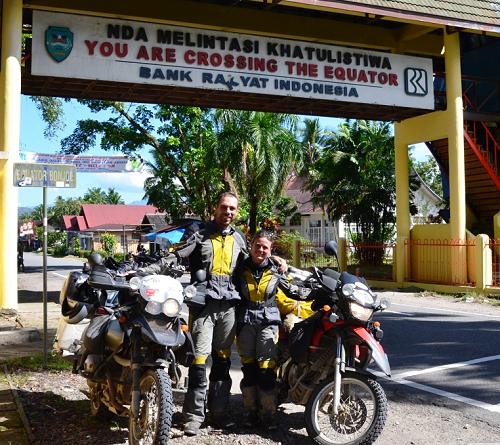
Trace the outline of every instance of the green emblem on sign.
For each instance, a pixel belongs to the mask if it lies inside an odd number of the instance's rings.
[[[68,27],[63,27],[49,26],[45,33],[45,46],[48,53],[56,62],[60,62],[66,59],[69,55],[73,47],[73,34]]]

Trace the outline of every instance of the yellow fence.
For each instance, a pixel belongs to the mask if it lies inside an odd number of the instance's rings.
[[[461,285],[475,285],[475,265],[473,260],[474,256],[475,239],[467,240],[426,239],[418,240],[406,240],[405,245],[405,249],[409,258],[409,268],[407,268],[407,280],[416,282]],[[455,272],[464,268],[468,269],[467,270],[466,278],[461,278],[461,275]]]

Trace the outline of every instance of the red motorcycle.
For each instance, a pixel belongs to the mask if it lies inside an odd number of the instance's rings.
[[[347,445],[372,444],[382,432],[387,416],[387,399],[384,391],[369,368],[375,364],[385,375],[390,376],[390,367],[387,356],[381,344],[383,333],[379,323],[372,320],[373,314],[387,308],[387,302],[376,303],[376,298],[364,279],[345,272],[340,273],[332,269],[327,269],[323,272],[316,268],[310,273],[291,268],[291,273],[298,285],[312,289],[307,300],[313,300],[312,308],[317,311],[313,316],[296,324],[290,332],[287,354],[282,357],[278,368],[279,396],[282,403],[286,398],[297,404],[305,405],[305,421],[308,434],[315,443],[323,445]],[[337,244],[331,240],[325,247],[325,253],[337,257]]]

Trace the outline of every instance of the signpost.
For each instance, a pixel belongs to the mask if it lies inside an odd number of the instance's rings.
[[[47,265],[47,187],[56,188],[76,188],[76,167],[73,165],[28,163],[14,163],[14,175],[13,173],[14,186],[19,187],[43,187],[43,366],[47,368]]]

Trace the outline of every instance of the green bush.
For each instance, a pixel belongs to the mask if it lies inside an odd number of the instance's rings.
[[[76,256],[79,256],[80,248],[80,241],[78,237],[76,236],[75,236],[71,239],[70,244],[70,246],[69,251]]]
[[[117,240],[116,236],[110,233],[105,232],[101,234],[101,239],[102,247],[105,253],[105,257],[114,255],[115,248],[117,244]]]
[[[47,235],[47,243],[48,247],[54,247],[57,245],[62,245],[66,246],[67,242],[67,232],[63,231],[59,231],[61,232],[48,232]]]
[[[120,263],[121,262],[125,260],[126,254],[119,252],[120,253],[115,253],[113,256],[114,260],[115,260]]]
[[[82,258],[88,258],[89,254],[90,256],[91,251],[89,250],[85,250],[81,249],[83,250],[79,250],[78,256]]]
[[[58,244],[53,247],[53,255],[57,257],[61,257],[66,255],[67,254],[67,250],[66,245],[60,244]]]
[[[299,232],[295,231],[287,232],[282,231],[277,237],[274,243],[274,253],[287,259],[291,259],[293,252],[293,246],[296,241],[303,243],[309,243],[311,242],[301,236]]]

